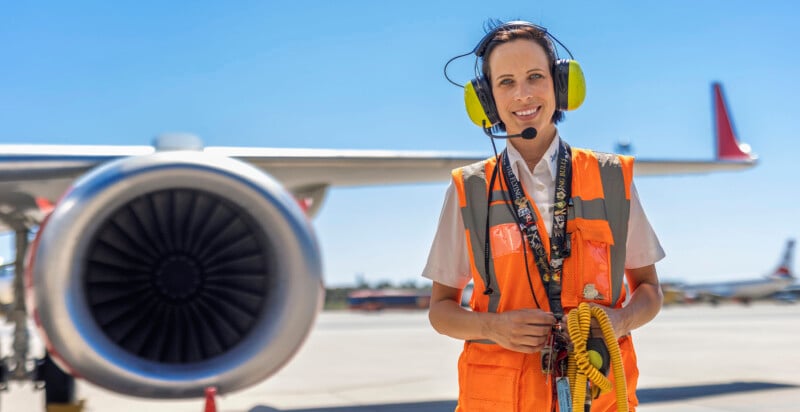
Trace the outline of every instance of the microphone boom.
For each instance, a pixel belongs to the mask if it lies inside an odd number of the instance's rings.
[[[523,139],[530,140],[534,139],[537,135],[537,131],[534,127],[529,127],[523,130],[520,134],[508,135],[502,136],[504,135],[498,135],[492,134],[490,128],[482,127],[484,133],[491,138],[497,138],[504,139],[522,137]]]

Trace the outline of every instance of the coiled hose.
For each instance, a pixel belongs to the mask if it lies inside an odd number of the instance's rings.
[[[587,344],[590,335],[591,319],[596,318],[601,328],[608,349],[614,374],[617,411],[622,412],[628,412],[627,391],[621,355],[618,342],[612,326],[605,311],[598,307],[594,307],[582,302],[578,307],[569,313],[567,326],[570,338],[573,344],[573,352],[569,353],[567,373],[571,388],[573,412],[583,412],[586,398],[587,379],[592,385],[592,399],[610,390],[612,386],[611,381],[591,362]]]

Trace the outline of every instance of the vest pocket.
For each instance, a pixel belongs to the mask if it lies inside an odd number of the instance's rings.
[[[581,302],[593,302],[605,305],[611,305],[612,292],[611,283],[611,259],[610,248],[613,244],[613,236],[608,222],[604,220],[590,220],[578,218],[567,223],[571,241],[571,256],[565,261],[564,270],[562,300],[565,307],[575,307]]]
[[[523,249],[523,239],[520,232],[519,226],[515,223],[507,223],[493,226],[490,228],[491,248],[492,258],[499,259],[517,253],[521,253]]]
[[[460,373],[460,386],[461,398],[459,402],[464,411],[475,412],[517,412],[519,403],[519,389],[522,367],[523,354],[509,351],[498,346],[473,343],[466,347]]]

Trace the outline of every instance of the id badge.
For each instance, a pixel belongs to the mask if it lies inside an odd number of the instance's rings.
[[[560,412],[572,412],[572,404],[571,393],[569,385],[569,381],[567,377],[556,377],[557,397]]]

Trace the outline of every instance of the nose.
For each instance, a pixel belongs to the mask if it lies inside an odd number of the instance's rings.
[[[520,82],[516,90],[515,96],[515,100],[520,101],[526,101],[530,100],[533,96],[533,89],[532,85],[528,84],[525,82]]]

